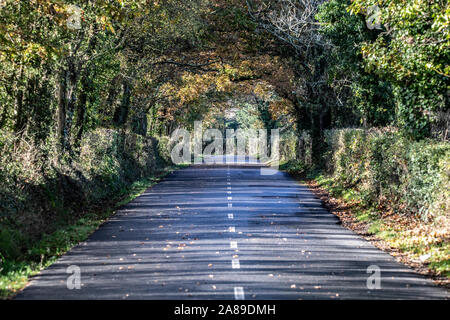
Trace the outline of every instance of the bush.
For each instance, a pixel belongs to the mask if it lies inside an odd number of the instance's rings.
[[[395,130],[387,128],[382,130],[343,129],[339,130],[331,130],[326,133],[327,152],[325,158],[328,170],[336,181],[344,187],[354,187],[362,193],[369,204],[374,205],[383,205],[405,214],[414,214],[425,220],[430,220],[449,213],[450,160],[450,144],[446,142],[438,142],[431,140],[413,141]]]
[[[45,234],[57,230],[58,226],[70,224],[80,218],[86,208],[98,205],[120,195],[123,190],[137,180],[151,175],[169,163],[166,153],[161,157],[160,152],[165,149],[165,139],[157,139],[129,133],[122,133],[108,129],[98,129],[83,136],[79,149],[70,156],[66,154],[60,155],[55,141],[50,138],[41,145],[35,145],[26,137],[19,138],[10,133],[4,132],[0,133],[0,151],[2,155],[0,159],[0,241],[1,253],[5,259],[13,259],[19,257],[29,247],[30,243],[39,239]]]

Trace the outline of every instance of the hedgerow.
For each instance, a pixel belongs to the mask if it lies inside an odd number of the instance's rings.
[[[345,187],[355,188],[362,193],[368,204],[385,206],[403,214],[413,214],[428,222],[439,216],[448,215],[449,210],[450,180],[449,160],[450,156],[450,144],[446,142],[439,142],[431,140],[414,141],[392,128],[371,130],[355,129],[342,129],[330,130],[326,132],[326,139],[327,147],[326,160],[328,171],[336,181]]]
[[[25,137],[18,138],[11,134],[3,133],[0,137],[0,149],[2,155],[0,159],[0,246],[3,258],[12,259],[20,257],[34,241],[64,225],[70,224],[80,218],[88,208],[101,205],[120,194],[122,190],[137,180],[151,175],[168,164],[167,152],[165,148],[166,139],[160,139],[145,137],[131,133],[122,133],[109,129],[96,129],[83,137],[79,150],[69,158],[59,155],[56,141],[48,140],[41,145],[36,145]]]

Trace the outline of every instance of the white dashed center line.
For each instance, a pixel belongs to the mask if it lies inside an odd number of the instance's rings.
[[[235,300],[244,300],[245,298],[244,291],[243,287],[235,287],[234,290]]]
[[[244,288],[242,287],[234,287],[234,295],[236,300],[243,300],[245,299]],[[227,168],[227,195],[228,193],[227,199],[228,201],[232,201],[231,190],[231,182],[229,168]],[[232,259],[232,269],[240,269],[240,263],[239,259]],[[233,249],[237,249],[238,245],[237,246],[237,241],[230,241],[230,248]],[[236,232],[236,230],[234,226],[230,226],[229,228],[229,232]],[[234,219],[234,217],[233,213],[228,213],[228,219]],[[232,208],[232,203],[228,203],[228,208]]]

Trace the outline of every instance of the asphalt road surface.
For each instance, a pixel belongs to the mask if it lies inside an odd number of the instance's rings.
[[[120,210],[85,242],[81,243],[32,280],[15,299],[278,299],[441,299],[449,297],[448,291],[412,271],[352,232],[337,224],[338,219],[325,210],[307,187],[299,184],[282,172],[271,175],[260,175],[260,167],[247,165],[204,166],[186,168],[173,173]],[[80,272],[80,289],[76,288],[77,267]]]

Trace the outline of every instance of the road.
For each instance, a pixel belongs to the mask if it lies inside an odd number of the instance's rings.
[[[32,280],[15,299],[247,299],[440,299],[449,297],[448,292],[404,266],[357,235],[337,224],[337,218],[328,212],[307,188],[280,171],[273,175],[260,175],[260,167],[251,165],[211,166],[202,165],[185,168],[175,172],[122,208],[86,241],[78,245]],[[67,289],[68,266],[79,266],[81,289]],[[375,274],[367,272],[370,265],[380,270],[380,289],[373,288]]]

